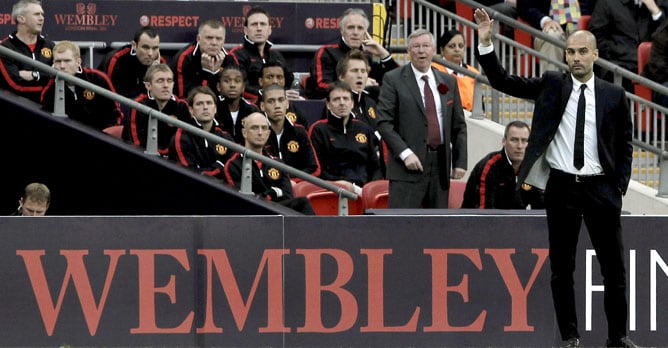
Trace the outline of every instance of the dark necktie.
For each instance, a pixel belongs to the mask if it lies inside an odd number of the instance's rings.
[[[440,130],[434,97],[434,96],[429,85],[429,79],[428,75],[424,75],[420,78],[425,81],[424,87],[425,111],[427,116],[428,124],[428,144],[432,149],[436,149],[440,145],[441,141]]]
[[[587,86],[584,84],[582,84],[579,98],[577,108],[577,112],[575,132],[574,153],[574,158],[573,163],[576,169],[580,170],[584,165],[584,139],[585,117],[586,102],[585,97],[585,90]]]

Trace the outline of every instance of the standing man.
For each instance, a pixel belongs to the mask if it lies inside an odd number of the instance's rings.
[[[73,85],[69,85],[66,81],[65,96],[65,111],[68,117],[101,131],[108,127],[118,125],[123,117],[119,104],[115,101],[102,96],[89,89]],[[53,47],[53,66],[56,70],[94,84],[105,89],[115,92],[110,80],[104,73],[98,70],[81,67],[80,47],[71,41],[63,40]],[[55,79],[51,79],[43,91],[41,97],[41,102],[45,110],[53,112],[56,86]]]
[[[271,49],[274,44],[268,40],[272,31],[269,12],[259,6],[255,6],[246,13],[244,24],[244,41],[241,45],[230,50],[230,54],[236,57],[240,67],[246,72],[247,80],[244,97],[250,100],[258,100],[260,86],[258,81],[261,75],[261,71],[263,64],[269,61],[277,61],[287,67],[285,59],[279,52]],[[285,74],[289,79],[287,85],[290,86],[292,82],[292,74]]]
[[[12,16],[17,25],[17,30],[1,41],[0,45],[50,66],[52,62],[52,49],[55,44],[41,35],[45,17],[40,0],[20,0],[13,6]],[[18,95],[23,96],[36,102],[40,102],[40,95],[43,88],[48,82],[48,78],[43,78],[35,68],[9,58],[0,57],[0,88],[9,90]]]
[[[466,185],[462,204],[462,208],[499,209],[525,209],[529,206],[533,209],[544,209],[543,194],[542,190],[526,184],[519,190],[515,189],[517,182],[517,174],[524,158],[530,132],[529,125],[522,121],[514,121],[506,125],[502,142],[503,148],[499,151],[493,151],[478,162],[472,170]]]
[[[467,160],[467,137],[466,124],[456,79],[452,76],[431,68],[431,61],[436,51],[434,37],[430,32],[422,29],[414,31],[408,38],[408,52],[410,63],[388,73],[383,80],[379,98],[377,127],[389,148],[387,174],[390,181],[388,208],[448,208],[449,178],[461,179],[466,172]]]
[[[340,18],[341,39],[335,44],[324,45],[316,52],[312,69],[307,84],[307,94],[310,99],[325,99],[330,83],[337,80],[336,68],[337,62],[341,59],[352,49],[359,49],[365,52],[370,63],[372,72],[367,83],[367,87],[378,86],[378,81],[382,80],[384,74],[398,66],[387,49],[374,40],[367,31],[370,25],[368,17],[361,8],[348,8]]]
[[[204,22],[199,26],[196,41],[188,45],[179,51],[174,57],[171,67],[175,75],[175,95],[180,98],[185,98],[192,87],[197,86],[208,86],[212,89],[216,87],[221,75],[221,68],[225,65],[232,63],[237,63],[233,56],[230,56],[223,46],[225,42],[225,36],[226,34],[224,24],[218,20],[211,19]]]
[[[144,84],[144,77],[149,66],[161,63],[165,63],[165,59],[160,56],[160,38],[156,28],[149,26],[145,26],[136,31],[131,43],[109,53],[104,58],[99,65],[98,69],[106,73],[109,77],[117,92],[121,95],[133,99],[146,92]]]
[[[594,76],[593,66],[598,56],[595,35],[585,30],[576,31],[568,37],[566,44],[566,59],[571,73],[547,72],[540,77],[528,78],[507,75],[493,51],[491,26],[492,22],[484,9],[477,9],[474,16],[479,28],[478,59],[493,87],[513,96],[535,100],[534,118],[528,146],[518,177],[518,186],[526,183],[545,189],[545,200],[549,238],[549,252],[552,275],[551,285],[558,326],[565,345],[569,347],[580,347],[573,283],[577,241],[583,219],[586,225],[599,262],[605,285],[604,304],[608,325],[607,347],[636,347],[626,336],[627,320],[626,281],[620,220],[622,197],[626,192],[630,178],[633,148],[632,143],[632,124],[624,89]]]

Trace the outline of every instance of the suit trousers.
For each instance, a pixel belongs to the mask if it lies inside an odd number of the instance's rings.
[[[552,293],[558,326],[563,340],[580,336],[577,327],[573,273],[575,269],[577,244],[582,221],[584,220],[592,244],[596,252],[603,278],[604,288],[604,307],[608,325],[608,339],[615,341],[626,336],[627,315],[626,280],[620,218],[622,202],[621,194],[615,185],[605,175],[580,177],[552,169],[545,191],[545,199],[549,238],[549,256],[552,275],[551,280]]]
[[[429,150],[423,164],[423,174],[417,182],[413,182],[396,180],[390,180],[389,189],[388,208],[439,208],[444,209],[448,208],[448,198],[449,190],[442,189],[439,178],[441,170],[438,158],[439,151]]]

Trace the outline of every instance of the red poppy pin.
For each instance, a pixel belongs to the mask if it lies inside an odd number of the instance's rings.
[[[443,83],[439,83],[437,87],[439,93],[442,94],[446,94],[449,90],[448,86],[447,85]]]

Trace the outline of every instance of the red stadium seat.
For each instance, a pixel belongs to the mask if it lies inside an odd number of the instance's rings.
[[[637,49],[638,65],[638,70],[637,72],[640,76],[643,72],[645,66],[649,60],[649,56],[653,42],[641,42]],[[649,112],[649,110],[645,110],[644,112],[640,112],[636,114],[636,125],[643,131],[650,131],[652,127],[650,117],[644,113]],[[644,85],[638,83],[634,83],[634,91],[637,96],[651,101],[652,97],[652,91]],[[640,107],[640,103],[636,103],[636,108]]]
[[[448,201],[448,209],[457,209],[461,208],[463,200],[464,193],[466,185],[466,181],[450,180],[450,185]]]
[[[589,15],[582,15],[578,21],[577,24],[577,28],[580,29],[584,30],[588,29],[589,19],[590,21],[591,16]]]
[[[123,125],[114,125],[116,126],[111,126],[104,129],[103,132],[108,134],[112,136],[120,139],[122,136]]]
[[[334,192],[330,191],[311,183],[304,181],[302,181],[293,186],[293,193],[295,197],[304,197],[308,198],[317,216],[318,215],[329,215],[334,216],[338,215],[338,204],[339,196]],[[361,215],[363,212],[363,206],[362,197],[359,197],[357,201],[348,200],[348,215]],[[342,187],[344,186],[331,182],[334,184]]]
[[[376,180],[369,182],[363,186],[362,197],[364,210],[369,209],[384,209],[388,207],[389,185],[389,181],[383,179],[381,180]]]

